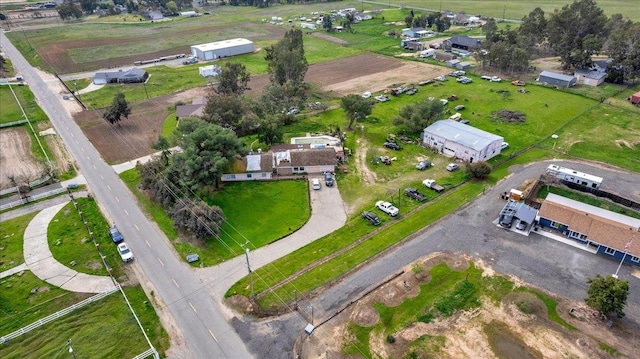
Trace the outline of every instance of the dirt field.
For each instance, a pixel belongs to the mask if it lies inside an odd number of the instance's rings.
[[[6,129],[0,131],[0,189],[5,189],[14,186],[11,181],[10,178],[32,181],[41,177],[45,171],[45,168],[35,160],[31,153],[31,139],[27,131],[26,127]]]
[[[73,116],[92,143],[109,163],[120,163],[153,153],[150,144],[156,141],[162,127],[162,123],[169,113],[167,108],[179,100],[190,102],[194,97],[206,94],[209,89],[197,88],[184,92],[135,103],[130,117],[121,121],[121,126],[113,126],[103,120],[99,111],[84,111]],[[327,91],[338,97],[350,93],[360,93],[366,91],[379,91],[394,83],[418,82],[423,79],[429,79],[448,72],[447,68],[443,68],[421,63],[404,61],[376,55],[366,54],[310,66],[306,78],[307,82],[315,84],[324,91]],[[246,94],[256,96],[269,81],[268,75],[252,77],[249,85],[251,89]]]
[[[616,325],[609,329],[590,308],[581,302],[575,302],[560,298],[557,308],[558,315],[578,330],[570,331],[548,319],[546,305],[534,295],[526,292],[513,292],[504,299],[498,307],[487,301],[479,308],[466,312],[458,313],[449,318],[436,320],[430,323],[416,322],[394,333],[395,343],[389,344],[382,334],[372,333],[369,342],[373,357],[400,358],[409,351],[411,343],[421,337],[427,338],[421,345],[427,345],[432,350],[429,357],[438,358],[567,358],[607,358],[615,356],[604,351],[599,343],[603,343],[619,352],[616,356],[635,357],[640,339],[638,334]],[[302,351],[301,358],[356,358],[361,356],[347,356],[342,353],[342,347],[350,342],[347,328],[351,323],[366,327],[375,325],[380,319],[377,311],[373,308],[373,304],[380,303],[391,307],[399,305],[404,299],[417,296],[420,284],[429,282],[430,278],[426,271],[416,275],[409,265],[403,275],[384,285],[338,316],[322,326],[322,333],[333,333],[333,340],[311,336],[299,344]],[[464,270],[468,264],[468,257],[449,254],[437,253],[419,262],[426,269],[443,261],[454,270]],[[525,314],[514,304],[523,301],[531,303],[531,314]],[[492,269],[484,267],[484,275],[493,275]],[[518,286],[527,285],[516,278],[511,278]],[[569,315],[569,309],[573,309],[573,315]],[[483,263],[475,263],[481,268]],[[430,339],[437,337],[441,340]]]

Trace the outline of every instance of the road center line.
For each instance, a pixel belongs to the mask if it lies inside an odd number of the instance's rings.
[[[93,168],[97,170],[96,166],[95,165],[94,163]]]
[[[177,288],[180,288],[178,284],[175,280],[175,279],[172,278],[172,280]]]
[[[149,242],[146,240],[145,241],[148,247],[151,247]]]
[[[218,342],[217,339],[213,333],[209,328],[208,330],[210,334],[216,342]]]
[[[117,196],[114,196],[114,197],[118,203],[120,202]]]
[[[107,187],[110,191],[112,190],[110,186],[108,184]]]
[[[161,265],[164,266],[164,264],[161,260],[160,258],[157,258]]]
[[[127,216],[129,215],[128,211],[126,209],[124,210],[123,210]]]
[[[192,304],[193,303],[189,302],[188,303],[194,312],[197,314],[197,310],[195,308]]]
[[[100,176],[103,181],[104,179],[102,175],[101,174]]]
[[[134,223],[134,227],[139,231],[139,227],[135,224]]]

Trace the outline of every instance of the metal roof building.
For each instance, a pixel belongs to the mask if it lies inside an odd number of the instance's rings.
[[[577,80],[575,76],[566,75],[545,70],[540,73],[537,81],[544,84],[547,84],[563,88],[567,88],[575,85]]]
[[[441,153],[447,156],[456,157],[470,162],[479,161],[485,161],[499,154],[501,150],[501,145],[504,139],[500,136],[478,129],[472,126],[447,119],[438,121],[423,130],[423,142],[436,149]]]
[[[191,54],[199,59],[204,61],[243,54],[253,52],[254,49],[253,42],[247,39],[241,38],[234,39],[220,41],[196,45],[191,45]]]

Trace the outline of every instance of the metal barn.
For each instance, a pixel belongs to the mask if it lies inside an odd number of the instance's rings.
[[[191,54],[199,59],[204,61],[233,56],[253,52],[254,48],[253,42],[249,40],[241,38],[221,41],[191,46]]]

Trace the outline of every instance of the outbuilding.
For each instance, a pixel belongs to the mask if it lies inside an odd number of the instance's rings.
[[[480,48],[481,44],[481,39],[472,38],[467,36],[453,36],[449,39],[444,41],[443,43],[446,50],[458,49],[463,50],[472,51],[478,48]]]
[[[485,161],[499,154],[504,138],[468,125],[448,119],[437,121],[423,130],[423,142],[440,153],[447,156],[460,158],[471,163],[478,161]]]
[[[630,96],[629,100],[632,104],[636,104],[636,105],[640,104],[640,92],[638,92]]]
[[[136,68],[132,68],[126,71],[121,69],[117,71],[107,72],[99,72],[94,75],[93,79],[93,83],[97,85],[102,85],[110,83],[143,83],[148,79],[149,75],[146,71]]]
[[[221,72],[222,70],[220,66],[216,65],[208,65],[210,66],[205,66],[199,67],[199,74],[204,77],[214,77],[218,76]]]
[[[636,266],[640,266],[640,223],[640,219],[634,218],[593,206],[558,195],[549,192],[538,213],[540,225],[582,245],[586,250],[612,258],[618,262],[622,261]]]
[[[568,75],[553,72],[544,70],[540,73],[537,80],[539,83],[546,84],[554,86],[561,88],[566,88],[570,87],[575,86],[576,82],[576,77]]]
[[[191,46],[191,54],[199,59],[204,61],[233,56],[253,52],[254,48],[253,42],[249,40],[241,38],[237,38],[235,39],[227,40]]]

